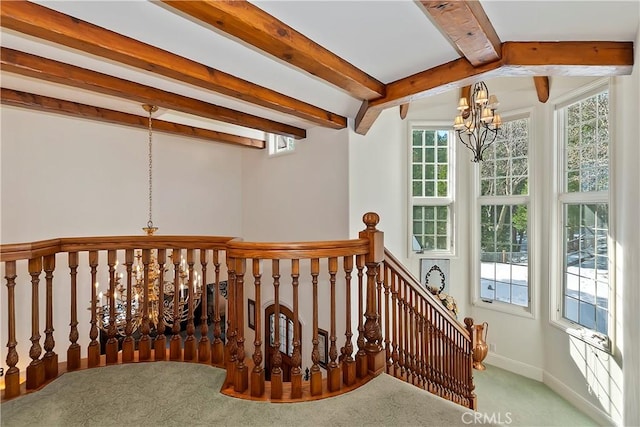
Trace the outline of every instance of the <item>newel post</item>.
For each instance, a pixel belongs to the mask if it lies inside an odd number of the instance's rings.
[[[379,222],[379,215],[373,212],[369,212],[363,215],[363,222],[366,224],[367,228],[359,233],[359,238],[369,240],[369,250],[365,257],[365,261],[367,268],[366,305],[364,331],[364,335],[366,340],[365,347],[367,358],[368,371],[376,375],[384,371],[385,367],[385,355],[380,344],[382,338],[381,329],[379,321],[381,316],[378,312],[378,308],[376,288],[376,278],[379,264],[384,260],[384,233],[376,229],[376,226]]]
[[[473,382],[473,354],[476,343],[476,338],[474,324],[474,320],[467,316],[464,320],[465,325],[470,337],[470,351],[466,355],[468,358],[465,368],[467,371],[467,382],[466,387],[468,402],[469,403],[468,407],[473,410],[477,409],[477,397],[474,392],[475,386]]]

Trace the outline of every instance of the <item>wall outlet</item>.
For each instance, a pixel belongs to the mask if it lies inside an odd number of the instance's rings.
[[[496,350],[496,345],[494,343],[490,343],[489,346],[489,351],[491,352],[495,352]]]

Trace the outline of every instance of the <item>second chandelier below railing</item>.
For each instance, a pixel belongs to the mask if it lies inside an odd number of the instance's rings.
[[[135,260],[131,270],[131,289],[127,291],[127,286],[123,283],[125,276],[121,273],[114,272],[114,294],[112,299],[108,288],[104,293],[99,290],[99,284],[95,282],[96,292],[96,311],[97,325],[104,333],[108,333],[111,326],[111,316],[113,312],[115,334],[119,336],[125,336],[135,333],[141,326],[144,314],[144,304],[145,292],[149,293],[147,313],[150,330],[156,333],[164,333],[164,328],[174,329],[174,323],[181,330],[181,323],[188,320],[189,308],[189,301],[193,299],[193,311],[197,309],[201,302],[203,290],[203,279],[198,272],[194,272],[191,280],[184,258],[179,263],[177,273],[159,265],[155,249],[150,256],[148,285],[145,291],[142,257],[141,251],[136,251]],[[164,272],[163,276],[165,280],[160,283],[160,271],[161,267]],[[169,258],[181,255],[170,253]],[[177,274],[177,280],[170,276]],[[116,271],[119,263],[115,264]]]
[[[488,89],[484,82],[479,82],[473,85],[469,99],[463,95],[459,101],[458,106],[459,114],[455,117],[454,124],[454,128],[460,141],[473,152],[473,162],[478,162],[482,161],[484,152],[496,139],[502,124],[501,117],[496,111],[499,104],[496,95],[489,95]]]

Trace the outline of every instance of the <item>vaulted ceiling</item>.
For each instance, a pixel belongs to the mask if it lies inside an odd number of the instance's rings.
[[[140,104],[153,104],[161,109],[154,115],[154,130],[262,149],[266,132],[305,139],[307,129],[318,126],[339,130],[351,125],[357,133],[366,134],[383,110],[398,107],[401,114],[427,96],[470,85],[476,81],[505,76],[529,76],[541,102],[545,102],[554,76],[606,76],[631,74],[634,44],[640,20],[640,0],[613,1],[408,1],[182,1],[86,1],[1,1],[2,35],[2,103],[132,126],[147,127],[147,117]]]

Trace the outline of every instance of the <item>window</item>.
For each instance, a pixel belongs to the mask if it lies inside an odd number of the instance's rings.
[[[480,299],[486,302],[500,302],[528,308],[530,299],[529,290],[529,242],[528,238],[529,218],[529,117],[520,117],[505,122],[496,140],[485,152],[484,161],[480,163],[479,172],[480,239],[479,243],[480,259]]]
[[[562,283],[561,296],[558,302],[558,313],[571,323],[595,332],[590,334],[604,347],[608,347],[610,298],[612,290],[610,285],[609,264],[610,253],[609,240],[609,101],[608,87],[601,86],[577,99],[573,99],[557,108],[558,140],[560,151],[559,171],[560,181],[558,197],[561,262],[560,274]]]
[[[452,222],[454,197],[453,192],[453,184],[452,157],[454,136],[451,130],[431,127],[413,125],[411,129],[410,178],[410,215],[411,251],[422,254],[426,251],[450,254],[453,252]]]
[[[270,156],[293,152],[295,148],[295,138],[281,135],[272,134],[268,134],[267,139],[269,151]]]
[[[283,313],[280,313],[279,327],[280,351],[289,356],[293,356],[294,327],[293,320]],[[269,314],[270,336],[270,344],[272,347],[275,343],[275,314]]]

